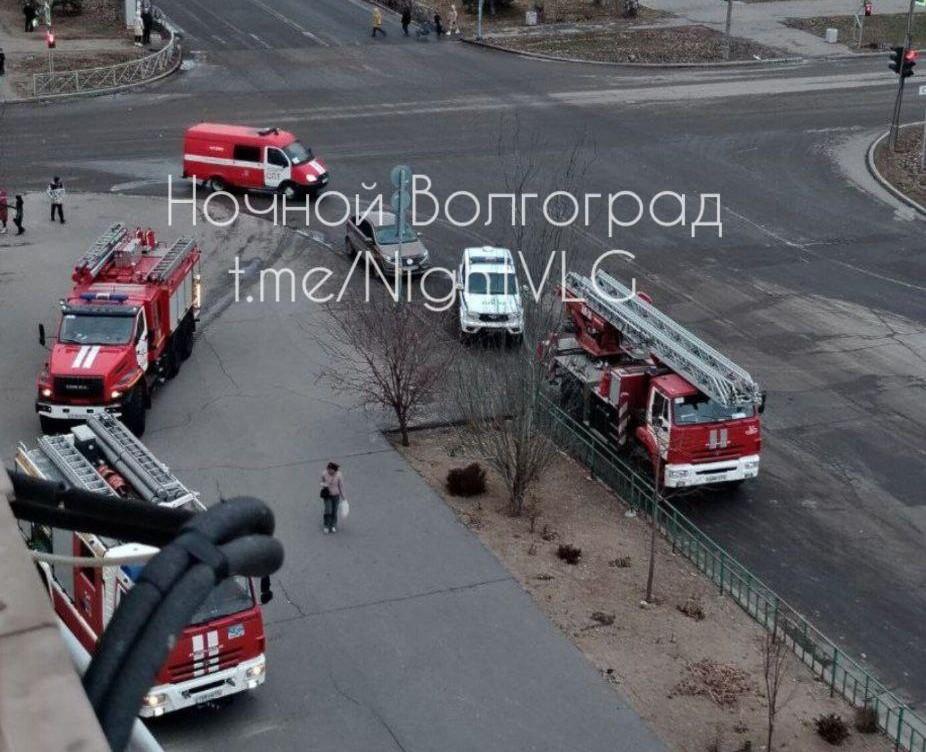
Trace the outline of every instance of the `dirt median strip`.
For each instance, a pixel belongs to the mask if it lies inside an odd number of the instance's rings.
[[[411,448],[399,450],[460,518],[513,574],[551,620],[621,692],[673,750],[685,751],[763,749],[767,725],[763,678],[762,631],[730,599],[723,597],[662,539],[657,542],[655,605],[641,605],[647,573],[650,531],[647,521],[626,515],[626,509],[608,489],[588,477],[587,470],[561,454],[536,490],[523,517],[510,517],[501,481],[489,471],[487,493],[467,498],[450,496],[444,488],[448,470],[480,459],[462,453],[451,428],[413,433]],[[851,727],[854,715],[848,706],[829,697],[827,689],[795,661],[790,661],[781,693],[775,748],[819,752],[832,748],[814,733],[813,719],[829,713],[841,714]],[[844,749],[866,752],[891,748],[884,737],[853,733]],[[561,546],[570,556],[558,556]]]

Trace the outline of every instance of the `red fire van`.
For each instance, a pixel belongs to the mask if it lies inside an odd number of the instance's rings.
[[[258,128],[208,123],[201,123],[187,129],[184,137],[183,177],[200,181],[214,191],[235,188],[248,190],[278,192],[290,199],[307,194],[314,198],[328,184],[329,174],[324,163],[319,159],[291,133],[277,128]]]

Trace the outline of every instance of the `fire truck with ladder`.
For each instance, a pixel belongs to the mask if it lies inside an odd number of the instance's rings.
[[[265,681],[265,636],[261,610],[256,600],[252,581],[237,576],[223,581],[199,608],[190,625],[180,634],[143,703],[140,715],[150,717],[209,702],[258,687]],[[33,477],[62,483],[77,489],[197,512],[205,510],[197,495],[188,489],[119,420],[105,413],[71,428],[70,433],[40,436],[33,450],[20,443],[15,459],[17,469]],[[142,567],[138,565],[106,565],[106,560],[153,555],[158,550],[150,546],[20,522],[29,547],[43,552],[84,559],[102,559],[102,567],[82,566],[69,563],[39,563],[56,614],[90,654]],[[272,595],[266,590],[259,599],[265,604]]]
[[[641,455],[652,468],[658,487],[683,488],[722,483],[735,484],[758,475],[761,442],[759,414],[764,410],[765,396],[751,375],[656,308],[646,295],[632,291],[602,270],[593,279],[570,272],[563,287],[565,310],[574,332],[554,337],[551,366],[564,408],[616,448]]]
[[[62,301],[60,325],[50,355],[38,377],[36,407],[44,433],[51,433],[67,421],[82,420],[102,414],[117,415],[139,436],[144,433],[146,412],[155,383],[174,377],[193,350],[195,328],[201,302],[200,253],[193,239],[182,237],[166,247],[159,244],[151,230],[132,233],[121,222],[111,226],[76,264],[72,276],[74,286],[68,298]],[[45,347],[45,326],[39,325],[39,342]]]

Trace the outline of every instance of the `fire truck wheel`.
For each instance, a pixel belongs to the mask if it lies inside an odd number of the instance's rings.
[[[46,435],[53,434],[61,432],[64,426],[61,422],[48,416],[40,415],[40,425],[42,433]]]
[[[207,186],[208,190],[212,192],[217,192],[224,191],[228,188],[225,182],[221,177],[215,176],[207,180]]]
[[[138,385],[129,395],[123,404],[122,418],[124,423],[137,437],[141,438],[144,434],[146,423],[146,413],[144,389]]]
[[[288,201],[292,201],[297,199],[301,196],[301,192],[296,184],[289,182],[285,182],[280,185],[279,190],[280,194]]]
[[[194,344],[195,322],[191,313],[185,320],[178,332],[177,352],[181,361],[187,360],[192,355]]]

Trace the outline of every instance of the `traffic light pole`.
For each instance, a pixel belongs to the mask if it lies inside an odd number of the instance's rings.
[[[899,61],[900,69],[898,72],[899,80],[897,96],[896,97],[889,139],[889,146],[892,151],[896,151],[898,138],[903,96],[905,77],[902,72],[903,68],[903,59]],[[912,31],[916,0],[910,0],[904,47],[904,54],[912,48]]]

